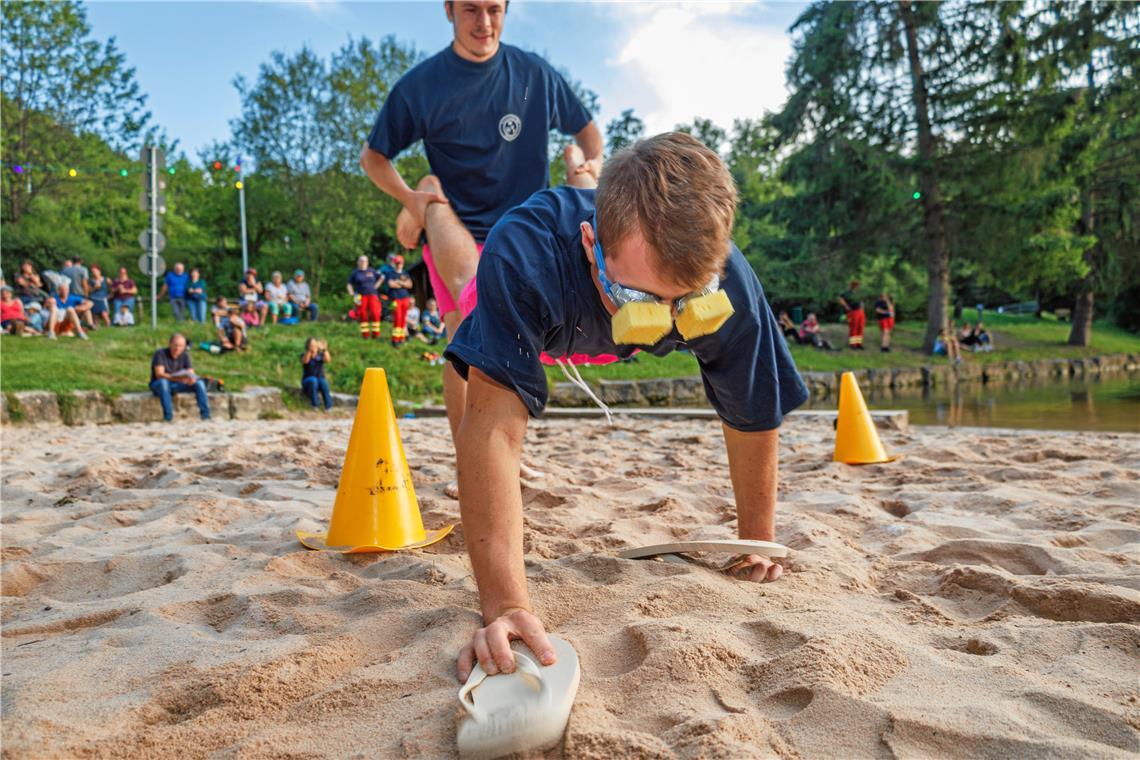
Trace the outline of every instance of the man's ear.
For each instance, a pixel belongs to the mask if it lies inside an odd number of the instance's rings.
[[[445,8],[445,13],[449,22],[454,23],[454,15],[453,0],[445,0],[444,4]]]
[[[595,243],[593,227],[589,222],[584,221],[580,223],[581,239],[585,254],[588,260],[592,265],[596,264],[594,244]]]

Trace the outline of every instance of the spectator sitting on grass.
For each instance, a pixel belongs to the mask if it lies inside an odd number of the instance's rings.
[[[413,299],[406,314],[406,322],[405,327],[409,338],[418,337],[421,330],[421,311]]]
[[[56,295],[48,299],[48,303],[52,308],[49,320],[48,335],[49,339],[55,339],[58,334],[71,334],[72,329],[78,337],[84,340],[89,339],[82,327],[80,315],[91,309],[91,302],[83,297],[71,294],[69,281],[65,277],[58,283]]]
[[[242,305],[240,313],[240,317],[244,322],[247,327],[258,327],[262,324],[259,312],[255,307],[255,304],[249,301],[245,301]]]
[[[124,304],[133,312],[135,305],[135,301],[138,293],[136,284],[129,277],[126,267],[119,267],[118,275],[111,283],[112,306],[116,314]]]
[[[227,312],[219,317],[217,332],[223,351],[244,351],[248,349],[247,326],[241,315],[239,308],[235,306],[229,306]]]
[[[801,343],[799,331],[786,310],[781,310],[778,315],[778,322],[786,340],[790,340],[796,343]]]
[[[231,307],[226,297],[221,296],[216,299],[215,305],[211,308],[212,321],[215,327],[221,327],[222,321],[228,317]]]
[[[985,328],[983,323],[979,321],[976,326],[975,331],[976,344],[974,350],[977,351],[992,351],[994,347],[991,335]]]
[[[89,279],[90,275],[89,271],[83,264],[79,256],[65,259],[59,273],[70,280],[70,292],[75,295],[83,297],[88,297],[89,289]]]
[[[30,332],[33,334],[41,334],[46,333],[48,317],[48,313],[40,303],[35,301],[28,303],[25,307],[25,311],[27,322],[26,332]]]
[[[315,322],[318,318],[318,305],[313,301],[309,284],[305,280],[304,270],[296,269],[293,277],[287,284],[287,292],[296,314],[299,318],[308,310],[310,320]]]
[[[49,295],[40,276],[35,270],[31,260],[25,260],[21,263],[20,270],[14,280],[16,297],[27,307],[30,303],[35,302],[42,305]]]
[[[426,303],[425,309],[420,318],[420,330],[419,339],[434,346],[446,334],[446,329],[438,308],[438,303],[435,298],[429,298]]]
[[[98,265],[93,264],[90,269],[90,273],[88,299],[92,302],[92,307],[88,314],[92,317],[87,321],[93,326],[94,317],[98,317],[106,327],[111,325],[109,309],[109,282],[103,275],[101,269]]]
[[[28,330],[27,323],[27,316],[22,302],[15,298],[14,290],[5,284],[0,290],[0,328],[5,333],[15,335],[22,335]]]
[[[302,364],[302,391],[309,399],[314,408],[320,408],[319,402],[323,400],[324,410],[328,411],[332,406],[332,402],[329,385],[325,375],[325,364],[331,359],[326,343],[311,336],[306,342],[304,352],[301,358]]]
[[[949,329],[944,328],[940,331],[933,348],[932,353],[935,355],[945,355],[955,364],[959,364],[962,360],[960,350],[960,345],[956,334],[955,326],[951,321]]]
[[[135,322],[133,313],[127,304],[123,302],[115,314],[113,320],[113,325],[117,327],[130,326],[134,326]]]
[[[206,384],[193,370],[185,336],[180,333],[174,333],[171,337],[168,347],[156,350],[152,357],[150,389],[159,399],[162,407],[164,420],[170,422],[173,418],[173,410],[172,395],[179,393],[195,393],[201,419],[206,420],[211,419]]]
[[[816,315],[814,312],[809,312],[801,326],[798,334],[797,341],[803,344],[809,344],[821,350],[834,350],[829,341],[823,338],[821,334],[821,328]]]
[[[250,268],[246,272],[243,280],[239,282],[238,288],[241,301],[243,305],[247,303],[253,304],[258,313],[258,324],[265,323],[267,316],[268,306],[264,300],[264,287],[256,278],[256,269]]]
[[[267,305],[273,323],[277,324],[279,315],[288,318],[292,316],[293,309],[288,295],[288,291],[283,281],[282,272],[274,271],[271,276],[271,282],[264,288]]]

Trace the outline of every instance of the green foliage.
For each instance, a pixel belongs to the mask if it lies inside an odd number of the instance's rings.
[[[645,128],[644,122],[636,116],[632,108],[623,110],[620,116],[611,120],[605,130],[607,149],[609,155],[633,144],[644,136]]]

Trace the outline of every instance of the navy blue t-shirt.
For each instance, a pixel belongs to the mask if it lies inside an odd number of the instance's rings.
[[[393,268],[386,281],[388,284],[388,295],[393,299],[401,299],[409,297],[409,288],[395,285],[394,283],[408,276],[408,271],[398,271]]]
[[[547,380],[538,355],[543,351],[554,357],[576,353],[630,355],[635,347],[613,343],[611,318],[595,285],[581,243],[580,222],[592,219],[595,191],[562,187],[540,192],[506,214],[489,235],[477,269],[478,306],[462,323],[444,354],[465,379],[471,366],[517,393],[532,415],[539,417],[548,399]],[[718,332],[686,342],[675,329],[655,345],[640,347],[659,357],[679,348],[688,348],[698,360],[708,400],[727,425],[741,431],[760,431],[778,428],[785,414],[806,402],[808,395],[757,278],[741,252],[733,244],[721,283],[736,311]]]
[[[302,363],[302,381],[310,377],[321,378],[325,378],[323,351],[311,357],[308,363]]]
[[[187,289],[190,279],[189,273],[184,272],[180,275],[171,271],[164,274],[164,282],[168,290],[169,298],[185,298]]]
[[[382,275],[376,270],[372,268],[367,268],[363,270],[359,269],[354,269],[347,282],[352,286],[356,294],[363,295],[378,295],[378,283],[382,280]]]
[[[490,229],[503,214],[549,184],[548,134],[554,128],[565,134],[576,134],[588,124],[592,117],[564,79],[542,57],[502,43],[491,60],[477,64],[459,57],[450,46],[413,68],[398,81],[389,94],[367,141],[371,149],[391,159],[422,138],[432,173],[439,177],[451,206],[478,243],[483,241]]]

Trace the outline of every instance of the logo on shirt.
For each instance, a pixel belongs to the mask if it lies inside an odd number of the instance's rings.
[[[516,114],[508,114],[503,116],[499,123],[499,131],[502,138],[507,141],[512,141],[517,138],[521,131],[521,120]]]

